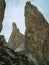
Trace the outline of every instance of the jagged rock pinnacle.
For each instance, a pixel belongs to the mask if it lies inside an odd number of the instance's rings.
[[[25,44],[24,43],[24,35],[20,33],[20,32],[15,23],[13,23],[12,26],[12,32],[9,39],[8,43],[8,47],[16,51],[17,47],[19,50],[19,47],[21,47]],[[22,49],[22,50],[23,50],[24,49]],[[21,46],[21,45],[22,45],[22,46]],[[21,49],[21,48],[20,48],[20,49]]]
[[[47,48],[49,44],[47,39],[49,38],[48,32],[49,28],[48,23],[41,12],[39,11],[37,7],[33,5],[29,2],[27,2],[25,8],[25,24],[26,28],[25,35],[25,45],[27,52],[31,53],[33,57],[35,57],[39,63],[46,59],[48,61],[49,61],[48,57],[49,59],[48,53],[49,55],[49,50],[48,52],[49,48],[47,49]],[[46,43],[46,45],[44,44]],[[45,49],[46,47],[46,51]],[[47,50],[47,54],[46,53]],[[45,41],[46,39],[46,42]],[[45,48],[44,46],[45,45]],[[44,48],[44,49],[43,50],[43,48]],[[44,57],[43,58],[43,56],[44,56]],[[44,62],[43,61],[43,63],[44,63]]]

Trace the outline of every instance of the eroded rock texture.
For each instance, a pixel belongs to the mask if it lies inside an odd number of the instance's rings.
[[[46,62],[48,62],[49,63],[49,26],[46,20],[45,19],[41,12],[39,12],[39,10],[33,5],[30,2],[27,2],[25,7],[25,26],[26,26],[26,32],[25,32],[25,48],[26,48],[27,52],[31,53],[33,57],[37,59],[37,61],[41,64],[42,63],[42,64],[45,63],[46,64]],[[47,61],[45,62],[45,61]],[[43,60],[44,60],[44,61]]]
[[[28,61],[28,57],[21,53],[17,53],[16,51],[16,53],[12,50],[11,49],[4,46],[0,46],[0,65],[35,65],[33,61],[33,63]]]
[[[5,0],[0,0],[0,33],[2,29],[2,24],[4,16],[5,8]]]
[[[6,45],[6,41],[4,37],[4,35],[0,35],[0,45]]]
[[[24,35],[21,34],[15,23],[13,23],[12,26],[13,30],[12,28],[12,32],[9,39],[8,43],[8,47],[16,51],[20,51],[24,49]]]
[[[14,52],[15,51],[9,48],[5,45],[5,40],[3,35],[0,35],[0,65],[36,65],[35,62],[29,61],[30,58],[25,54],[25,51],[21,51],[21,52]],[[12,42],[11,44],[15,42]],[[15,25],[15,23],[14,24]],[[22,39],[22,40],[24,40]],[[13,38],[14,39],[14,38]],[[11,40],[12,41],[12,40]],[[15,41],[15,40],[14,41]]]

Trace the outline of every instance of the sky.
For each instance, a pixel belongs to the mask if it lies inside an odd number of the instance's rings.
[[[46,20],[49,22],[49,0],[5,0],[6,2],[6,7],[4,17],[3,24],[3,28],[1,33],[0,34],[0,35],[4,35],[6,39],[6,41],[8,41],[11,33],[12,31],[12,24],[14,21],[22,34],[25,34],[25,23],[24,10],[25,5],[27,1],[29,1],[33,4],[38,8],[40,12],[42,12]]]

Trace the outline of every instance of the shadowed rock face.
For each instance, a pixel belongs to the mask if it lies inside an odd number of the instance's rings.
[[[0,0],[0,33],[2,29],[2,24],[4,16],[5,8],[5,0]]]
[[[27,2],[25,8],[25,24],[26,28],[25,35],[25,47],[27,51],[28,52],[32,54],[32,56],[36,58],[38,60],[36,61],[42,62],[43,60],[48,61],[49,61],[49,39],[48,41],[49,37],[48,33],[49,27],[49,26],[43,15],[42,15],[40,11],[39,13],[39,10],[33,5],[29,2]],[[47,53],[46,54],[46,52],[47,52]]]
[[[27,56],[25,56],[25,54],[20,53],[16,53],[12,50],[4,46],[0,46],[0,65],[36,65],[33,63],[28,61]]]

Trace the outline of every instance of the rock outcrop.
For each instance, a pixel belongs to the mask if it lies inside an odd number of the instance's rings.
[[[45,18],[44,17],[41,12],[40,13],[36,6],[33,5],[29,2],[27,2],[25,8],[25,24],[26,28],[25,35],[25,47],[28,53],[31,53],[33,58],[36,58],[37,62],[38,60],[39,65],[41,64],[42,65],[42,64],[46,65],[44,64],[49,63],[49,25]]]
[[[21,34],[15,23],[13,23],[12,26],[13,30],[12,28],[12,32],[8,42],[8,47],[16,51],[21,51],[21,48],[23,51],[24,47],[24,35]]]
[[[5,1],[6,0],[0,0],[0,33],[2,29],[2,24],[4,16],[5,8],[5,4],[6,6]]]
[[[6,41],[4,37],[4,35],[0,35],[0,45],[2,45],[6,46]]]
[[[27,2],[25,8],[25,26],[26,24],[25,38],[24,35],[21,34],[15,23],[13,23],[12,27],[13,25],[13,27],[11,35],[8,43],[8,47],[6,47],[6,43],[5,45],[6,42],[5,39],[3,35],[0,35],[0,65],[49,65],[49,25],[44,17],[41,13],[42,12],[38,12],[40,11],[33,5],[29,2]],[[0,32],[2,28],[2,22],[4,17],[5,5],[5,0],[0,0]],[[21,48],[23,51],[19,51]],[[15,51],[13,50],[18,51],[20,52],[14,52]],[[25,43],[25,48],[24,49],[24,45]],[[25,42],[24,41],[25,39]]]
[[[26,57],[24,54],[20,53],[16,53],[12,50],[4,45],[5,41],[5,39],[3,35],[0,35],[0,65],[32,65],[33,63],[28,61],[27,55]],[[2,28],[2,23],[4,16],[4,12],[5,0],[0,0],[0,32]],[[23,40],[23,39],[22,38],[22,40]]]
[[[30,62],[29,63],[28,58],[29,57],[25,56],[26,55],[21,53],[15,52],[9,48],[8,48],[4,46],[0,46],[0,65],[35,65],[34,62]]]

